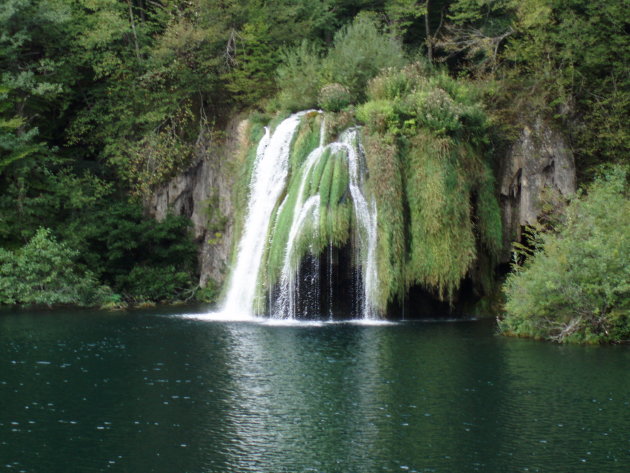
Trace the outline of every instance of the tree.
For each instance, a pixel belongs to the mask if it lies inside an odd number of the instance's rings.
[[[29,242],[23,247],[13,252],[0,249],[0,304],[44,304],[49,306],[60,304],[94,305],[103,302],[110,292],[108,288],[100,286],[92,274],[80,269],[75,262],[78,253],[62,243],[58,242],[49,229],[40,228]]]

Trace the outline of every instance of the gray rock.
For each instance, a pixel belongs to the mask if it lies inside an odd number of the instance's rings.
[[[149,215],[158,220],[164,219],[169,212],[190,218],[193,225],[193,233],[199,249],[199,267],[200,279],[199,283],[203,287],[211,280],[221,284],[225,279],[233,242],[234,217],[233,190],[235,177],[234,164],[231,160],[242,146],[248,122],[236,118],[229,122],[223,140],[213,140],[209,132],[202,133],[198,139],[192,164],[187,170],[155,190],[151,196],[144,202],[145,209]]]
[[[574,157],[563,134],[553,128],[539,117],[523,128],[518,139],[511,147],[501,165],[499,177],[504,239],[502,261],[506,262],[510,260],[511,242],[520,239],[523,226],[535,224],[544,212],[545,199],[566,199],[576,192],[576,171]]]

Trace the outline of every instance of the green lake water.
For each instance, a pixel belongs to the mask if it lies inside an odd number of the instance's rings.
[[[200,320],[164,310],[123,313],[67,311],[39,312],[0,312],[0,471],[14,472],[270,472],[559,472],[630,472],[630,346],[595,347],[563,346],[496,336],[493,321],[400,323],[374,326],[345,323],[286,326]]]

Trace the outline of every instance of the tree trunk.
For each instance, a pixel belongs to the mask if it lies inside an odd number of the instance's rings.
[[[433,47],[432,42],[433,40],[431,36],[429,16],[430,8],[430,0],[427,0],[426,3],[425,26],[425,37],[427,48],[427,57],[430,63],[433,61]]]

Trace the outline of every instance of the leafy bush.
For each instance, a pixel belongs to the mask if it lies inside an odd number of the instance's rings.
[[[322,86],[334,83],[346,88],[349,96],[342,102],[355,103],[364,99],[367,82],[382,70],[391,67],[398,68],[405,64],[406,60],[401,43],[388,34],[381,31],[373,19],[365,15],[359,15],[354,22],[338,31],[334,38],[333,46],[327,55],[322,55],[313,44],[303,40],[300,46],[285,52],[282,65],[278,69],[278,84],[280,91],[278,97],[279,106],[286,109],[295,110],[313,107],[318,103],[318,94]]]
[[[57,241],[49,229],[40,228],[26,245],[15,251],[0,250],[0,304],[43,304],[51,306],[57,304],[97,305],[105,301],[111,292],[108,288],[100,285],[92,273],[83,270],[75,263],[78,252]]]
[[[402,69],[394,68],[387,69],[370,81],[367,88],[367,98],[370,100],[395,100],[406,96],[412,93],[417,86],[417,80],[425,75],[416,70],[421,63],[415,63]]]
[[[116,281],[116,285],[124,290],[128,298],[134,302],[155,301],[169,301],[181,294],[186,290],[190,290],[191,282],[190,274],[184,271],[178,270],[174,265],[160,266],[147,266],[137,265],[126,275],[119,276]]]
[[[278,100],[280,107],[294,111],[315,107],[317,103],[317,94],[323,84],[321,55],[318,48],[304,39],[298,47],[284,51],[282,55],[282,63],[277,70],[277,82],[280,89]]]
[[[385,100],[374,100],[366,103],[357,108],[356,116],[359,121],[367,125],[369,129],[379,132],[384,133],[391,130],[392,126],[395,127],[399,120],[399,117],[395,114],[394,105],[391,101]]]
[[[630,202],[627,184],[627,168],[616,167],[594,182],[586,193],[574,199],[568,207],[566,221],[556,232],[540,235],[541,245],[521,268],[517,266],[506,282],[505,291],[507,298],[505,317],[500,321],[500,327],[504,334],[533,337],[564,342],[582,342],[593,343],[630,340],[630,266],[627,261],[630,250]]]
[[[420,91],[414,95],[417,116],[424,126],[439,134],[447,134],[456,132],[460,130],[462,126],[460,119],[461,113],[457,103],[451,97],[447,92],[439,88],[432,88]]]
[[[348,106],[351,101],[350,91],[343,85],[336,83],[324,85],[319,93],[318,103],[321,108],[326,111],[337,112]]]
[[[396,135],[405,134],[412,137],[418,128],[430,129],[434,134],[452,136],[462,142],[468,142],[475,146],[481,146],[487,143],[488,121],[474,87],[463,81],[454,80],[443,71],[430,69],[424,62],[418,62],[400,69],[388,68],[370,81],[367,87],[367,95],[368,101],[357,109],[358,120],[377,130],[384,131],[382,127],[388,123],[387,130]],[[385,114],[388,120],[383,120]]]
[[[152,301],[177,299],[193,285],[195,257],[196,252],[194,244],[188,232],[190,221],[183,217],[167,216],[161,223],[145,217],[140,206],[122,202],[118,202],[101,208],[74,221],[65,231],[66,240],[81,251],[77,260],[88,268],[101,280],[110,286],[118,293],[123,294],[128,301],[135,302],[148,299]]]
[[[328,78],[347,87],[355,100],[359,101],[365,99],[365,92],[368,81],[377,75],[381,70],[392,67],[400,68],[407,62],[401,43],[388,33],[380,31],[375,21],[369,15],[358,15],[353,23],[337,32],[334,39],[334,46],[324,61],[324,71]]]
[[[201,302],[210,303],[214,303],[218,301],[220,294],[220,284],[213,279],[209,279],[204,287],[200,287],[196,290],[195,295],[195,300]]]

